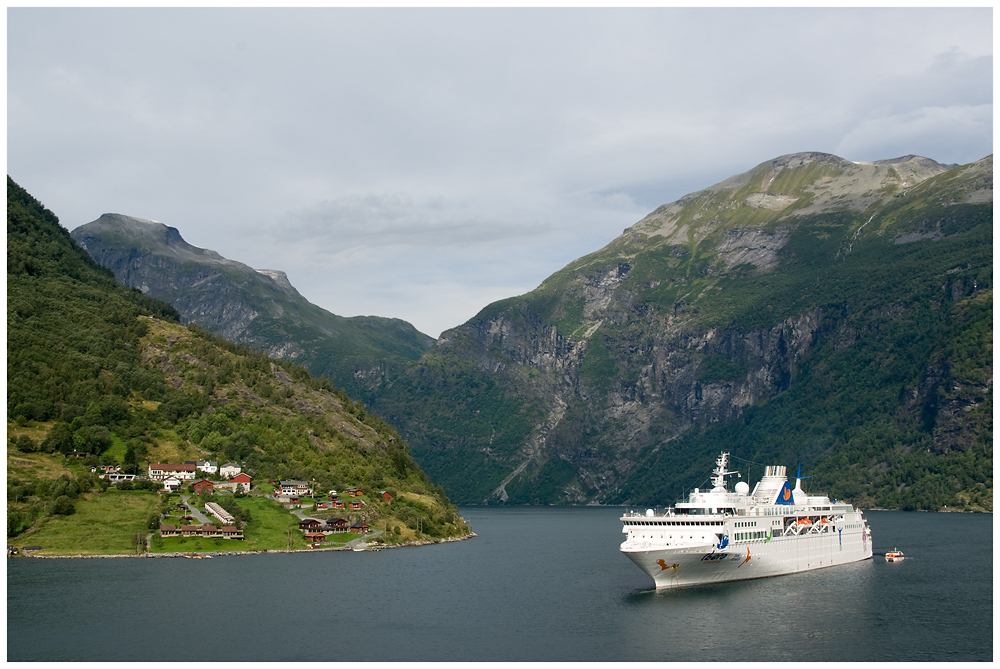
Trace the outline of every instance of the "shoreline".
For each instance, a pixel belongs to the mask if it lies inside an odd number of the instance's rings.
[[[185,552],[126,554],[68,555],[43,555],[22,552],[15,556],[8,555],[8,558],[59,559],[129,559],[160,558],[183,558],[190,555],[197,560],[194,556],[211,557],[224,557],[288,553],[305,553],[345,551],[352,552],[375,552],[382,550],[398,548],[415,547],[462,541],[477,537],[474,532],[461,537],[450,537],[436,541],[411,541],[399,544],[382,546],[376,550],[366,548],[362,551],[355,551],[353,547],[343,546],[308,549],[266,549],[250,551],[193,551]]]

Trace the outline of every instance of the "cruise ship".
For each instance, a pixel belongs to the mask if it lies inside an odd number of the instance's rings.
[[[831,501],[827,496],[807,495],[801,488],[802,477],[797,477],[794,489],[790,486],[784,466],[769,466],[751,494],[747,482],[736,482],[734,493],[727,490],[726,477],[736,473],[728,471],[729,453],[722,453],[716,461],[711,490],[694,490],[687,500],[659,514],[648,508],[644,513],[628,512],[621,518],[626,538],[619,549],[653,579],[658,590],[701,584],[776,576],[845,564],[872,558],[871,532],[861,511],[847,503]]]

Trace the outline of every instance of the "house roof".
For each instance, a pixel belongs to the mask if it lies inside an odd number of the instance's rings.
[[[244,473],[240,473],[232,478],[231,481],[242,482],[250,482],[252,479],[248,474]]]
[[[161,532],[162,531],[166,530],[171,531],[176,531],[176,526],[172,525],[170,525],[160,524],[159,528]]]
[[[182,471],[191,472],[195,471],[196,467],[194,464],[153,463],[149,465],[149,470],[178,471]]]

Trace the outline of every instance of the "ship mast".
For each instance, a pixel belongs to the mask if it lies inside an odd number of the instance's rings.
[[[727,470],[729,454],[724,452],[717,458],[715,470],[712,476],[713,492],[719,491],[723,492],[726,491],[726,485],[725,476],[736,473]]]

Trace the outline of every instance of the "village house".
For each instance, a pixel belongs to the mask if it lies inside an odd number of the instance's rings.
[[[243,531],[234,526],[223,526],[221,530],[223,538],[230,539],[245,540]]]
[[[245,540],[243,532],[234,526],[229,526],[217,527],[214,525],[204,525],[200,526],[192,525],[182,526],[179,528],[173,525],[160,524],[159,529],[161,537],[174,537],[178,536],[193,537],[218,538]]]
[[[250,492],[252,479],[247,473],[240,473],[230,479],[230,483],[233,487],[234,492],[240,487],[242,486],[242,492]]]
[[[214,474],[218,472],[218,461],[213,461],[197,460],[196,465],[197,469],[207,474]]]
[[[366,523],[362,522],[358,522],[351,526],[350,531],[361,534],[365,533],[370,532],[370,526]]]
[[[364,494],[363,491],[357,488],[347,488],[344,492],[349,496],[361,496]]]
[[[220,520],[221,522],[231,524],[235,522],[234,518],[231,514],[216,503],[210,502],[205,505],[208,512]]]
[[[193,484],[192,488],[195,494],[200,495],[204,492],[211,495],[214,491],[214,482],[203,479]]]
[[[201,536],[204,537],[211,538],[215,537],[220,538],[222,537],[221,527],[217,527],[214,525],[202,525],[201,530]]]
[[[241,466],[231,462],[223,464],[219,469],[219,475],[224,478],[229,479],[242,472]]]
[[[136,478],[136,474],[126,474],[114,472],[106,474],[102,474],[97,478],[105,478],[113,483],[121,481],[132,481]]]
[[[161,536],[165,537],[176,536],[180,536],[180,532],[176,526],[170,525],[160,524],[159,529]]]
[[[313,543],[318,543],[323,541],[326,539],[326,535],[321,532],[310,532],[305,534],[305,538],[308,542]]]
[[[299,497],[312,495],[313,492],[306,481],[280,481],[279,484],[280,494],[284,496],[294,496]]]
[[[359,500],[351,500],[348,505],[350,509],[361,509],[363,505],[363,502]]]
[[[349,528],[348,521],[342,518],[331,518],[326,521],[326,530],[337,533],[347,532]]]
[[[171,476],[180,480],[194,480],[196,477],[196,466],[193,464],[181,464],[155,463],[148,466],[148,479],[161,481]]]
[[[163,480],[164,489],[171,492],[175,492],[180,489],[182,483],[177,477],[171,476]]]
[[[383,490],[384,491],[379,491],[382,496],[385,502],[390,502],[393,498],[393,496],[389,493],[388,492]]]
[[[240,473],[227,482],[217,483],[215,485],[216,489],[227,489],[236,492],[239,488],[244,492],[249,492],[252,486],[252,479],[247,473]]]

